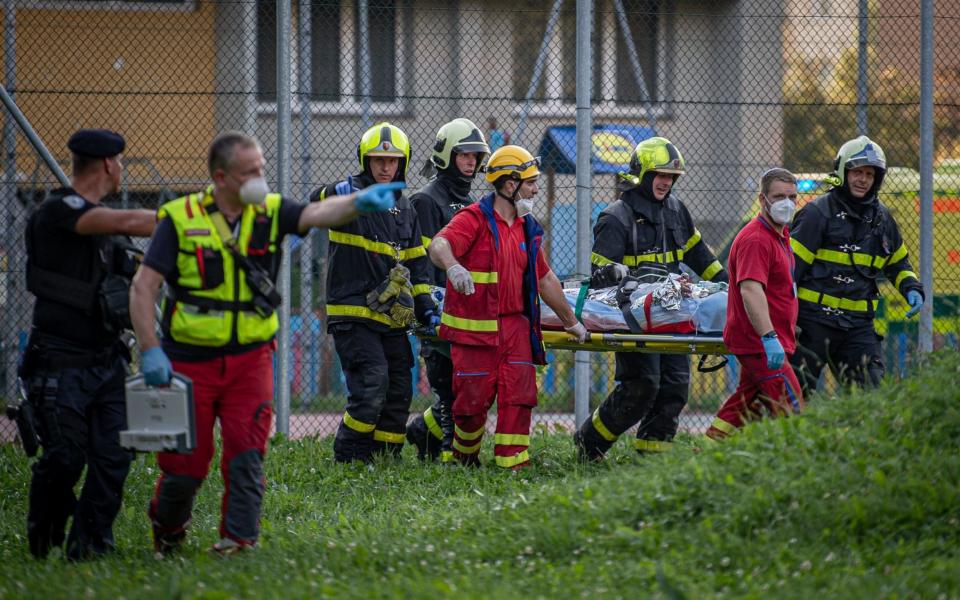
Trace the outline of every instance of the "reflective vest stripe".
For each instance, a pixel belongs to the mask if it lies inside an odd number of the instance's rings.
[[[637,266],[642,263],[649,262],[670,263],[682,261],[685,252],[682,250],[671,251],[664,253],[649,253],[638,255],[625,255],[623,264],[627,266]]]
[[[399,249],[387,243],[374,241],[359,235],[346,233],[331,229],[329,232],[329,241],[336,243],[361,248],[368,251],[386,255],[396,258],[402,261],[408,260],[426,255],[426,250],[423,245]]]
[[[804,262],[811,265],[815,257],[814,253],[808,249],[800,242],[795,238],[791,238],[790,243],[794,254]]]
[[[495,433],[494,442],[497,445],[505,445],[526,446],[530,446],[530,436],[525,434],[515,434]]]
[[[594,251],[591,255],[591,263],[597,266],[603,266],[607,264],[612,264],[616,262],[599,254]]]
[[[427,294],[431,294],[432,286],[429,284],[414,284],[412,287],[412,294],[414,295]]]
[[[700,231],[694,228],[694,232],[685,244],[681,252],[684,253],[689,252],[695,245],[701,241],[702,237]]]
[[[832,308],[860,312],[865,312],[876,309],[876,302],[872,300],[857,300],[837,297],[801,287],[797,291],[798,299],[823,305]]]
[[[600,418],[599,413],[599,408],[592,414],[592,423],[596,431],[607,441],[612,442],[616,441],[618,436],[612,433],[605,425]]]
[[[429,431],[436,439],[441,440],[443,439],[443,432],[436,418],[432,412],[432,407],[428,407],[423,414],[425,423]]]
[[[472,432],[467,432],[463,430],[458,426],[455,425],[455,430],[456,436],[460,439],[465,441],[469,441],[476,440],[482,437],[484,433],[484,428],[480,427],[482,428]]]
[[[705,280],[712,280],[713,277],[721,271],[724,270],[720,262],[715,260],[700,274],[700,277]]]
[[[361,433],[369,433],[374,431],[377,425],[373,423],[366,423],[353,417],[346,411],[343,416],[343,422],[349,428]]]
[[[634,439],[634,448],[639,451],[652,452],[665,452],[671,450],[673,443],[666,441],[640,439]]]
[[[494,271],[495,272],[469,271],[475,283],[484,284],[493,284],[498,283],[498,272]]]
[[[821,248],[817,250],[815,258],[821,261],[845,265],[851,265],[855,264],[861,266],[872,267],[880,269],[887,263],[887,258],[880,256],[875,256],[862,253],[840,251]]]
[[[900,248],[899,248],[891,255],[887,261],[887,264],[895,264],[903,259],[907,256],[908,252],[905,244],[901,244]]]
[[[449,327],[466,331],[483,332],[498,332],[498,320],[480,320],[457,317],[445,312],[441,316],[441,323]]]
[[[367,319],[375,321],[393,328],[403,328],[387,315],[374,311],[369,308],[364,306],[348,305],[333,305],[327,304],[326,309],[327,317],[354,317]]]
[[[525,450],[516,455],[504,457],[502,456],[495,456],[495,461],[498,466],[504,468],[511,468],[517,465],[529,462],[529,454],[527,450]]]
[[[406,434],[389,432],[378,429],[374,431],[374,435],[373,439],[376,441],[398,444],[404,443]]]
[[[421,236],[421,242],[425,249],[429,247],[430,243],[432,242],[432,238],[430,237],[425,236]]]
[[[904,279],[911,277],[915,279],[919,279],[915,272],[905,270],[899,272],[894,282],[894,286],[898,288]]]

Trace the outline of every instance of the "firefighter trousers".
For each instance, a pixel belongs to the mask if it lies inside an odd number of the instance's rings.
[[[272,345],[266,344],[249,352],[200,361],[172,361],[174,370],[190,378],[193,384],[197,446],[190,454],[158,453],[158,463],[161,471],[149,509],[153,525],[155,546],[159,549],[180,544],[191,518],[195,495],[207,474],[215,449],[213,434],[215,421],[219,419],[222,441],[221,469],[224,485],[221,506],[220,536],[245,545],[255,545],[258,538],[260,513],[265,487],[263,466],[272,419],[272,402],[274,387]]]
[[[883,338],[875,332],[872,322],[868,321],[860,326],[848,329],[833,327],[820,322],[800,318],[799,324],[798,349],[789,359],[799,379],[804,396],[815,391],[824,366],[828,366],[833,374],[843,385],[874,386],[880,384],[885,372],[880,343]]]
[[[335,346],[346,380],[348,390],[347,405],[334,441],[334,457],[337,462],[372,461],[375,454],[387,453],[398,457],[404,443],[407,419],[412,398],[412,371],[414,360],[411,345],[404,330],[395,330],[382,333],[361,322],[348,322],[331,325]]]
[[[424,360],[428,379],[435,399],[432,405],[423,413],[415,417],[407,427],[407,439],[417,447],[419,458],[440,458],[444,463],[452,460],[452,445],[454,430],[452,414],[453,395],[453,364],[450,356],[450,345],[446,342],[422,341],[420,353]]]
[[[687,402],[690,377],[689,357],[685,355],[634,353],[615,353],[617,386],[578,430],[574,440],[582,456],[592,459],[600,459],[623,432],[639,422],[634,447],[641,452],[661,452],[667,450],[678,428],[679,416]]]
[[[713,439],[719,439],[730,435],[750,421],[758,420],[764,416],[777,417],[798,414],[804,408],[804,401],[799,382],[790,364],[784,364],[780,369],[768,369],[765,354],[736,355],[740,368],[739,382],[736,390],[721,406],[706,435]]]
[[[477,464],[488,411],[495,399],[497,403],[497,421],[494,439],[494,454],[496,465],[506,468],[522,467],[529,463],[530,430],[532,411],[537,403],[536,368],[533,364],[528,321],[522,314],[500,316],[498,321],[499,343],[497,347],[488,347],[451,344],[451,352],[454,369],[453,388],[454,393],[453,412],[454,427],[453,456],[462,463]]]

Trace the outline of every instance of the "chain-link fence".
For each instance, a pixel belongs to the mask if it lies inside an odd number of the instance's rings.
[[[576,223],[575,182],[576,1],[488,0],[292,0],[289,20],[277,21],[277,1],[227,0],[4,1],[4,71],[6,86],[51,152],[67,167],[66,138],[78,127],[110,127],[128,138],[123,191],[111,205],[152,207],[206,184],[206,147],[216,133],[233,128],[256,134],[268,158],[268,179],[279,185],[278,126],[288,128],[288,194],[302,201],[312,189],[358,171],[356,147],[363,130],[385,119],[406,131],[414,150],[407,180],[413,190],[427,182],[420,174],[440,125],[465,116],[481,126],[493,147],[514,142],[544,156],[545,174],[536,213],[546,227],[549,261],[561,277],[575,273]],[[594,165],[593,188],[593,215],[616,198],[614,170],[624,167],[636,142],[652,134],[667,136],[683,152],[688,168],[674,192],[688,205],[704,238],[719,255],[756,210],[757,182],[764,169],[780,164],[801,174],[801,190],[808,199],[819,192],[841,142],[865,132],[884,146],[890,166],[883,197],[898,220],[916,267],[919,256],[919,8],[906,0],[594,0],[592,23],[592,108]],[[960,31],[960,0],[941,0],[936,21],[934,308],[935,346],[956,345],[960,322],[960,53],[950,42]],[[333,433],[345,402],[345,385],[324,321],[326,246],[324,231],[290,243],[290,433],[294,436]],[[2,204],[5,219],[0,248],[4,394],[12,394],[14,368],[29,328],[32,297],[25,291],[23,229],[26,217],[56,181],[5,114]],[[877,329],[886,336],[885,355],[889,372],[904,373],[914,356],[917,324],[903,319],[905,303],[885,282]],[[541,371],[539,419],[573,426],[573,352],[552,351],[550,365]],[[712,374],[694,373],[683,427],[702,431],[737,378],[732,367]],[[613,388],[613,354],[593,353],[590,397],[594,406]],[[427,407],[429,390],[423,369],[417,368],[413,413]],[[289,72],[291,120],[281,123],[284,89],[276,84],[282,70]],[[289,61],[278,61],[278,40],[289,39]],[[478,178],[474,191],[478,196],[487,186]]]

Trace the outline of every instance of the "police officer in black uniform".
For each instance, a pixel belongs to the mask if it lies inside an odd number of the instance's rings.
[[[150,236],[155,224],[155,212],[141,209],[115,210],[102,205],[103,198],[119,191],[125,142],[119,134],[106,130],[79,130],[67,142],[72,154],[72,186],[54,190],[32,215],[27,226],[27,287],[36,297],[30,341],[19,374],[27,384],[28,394],[43,452],[33,467],[27,527],[30,553],[43,559],[52,548],[63,544],[67,520],[72,517],[65,555],[72,561],[104,554],[114,549],[112,525],[121,505],[122,491],[132,455],[119,446],[119,433],[126,425],[124,385],[129,355],[119,336],[129,325],[128,298],[130,281],[137,265],[127,236]],[[86,467],[87,474],[78,500],[72,490]]]
[[[621,197],[602,212],[594,229],[595,240],[591,259],[593,273],[591,284],[594,288],[614,285],[631,271],[638,274],[654,264],[663,271],[679,274],[681,261],[692,269],[704,280],[727,282],[727,274],[696,228],[687,207],[671,193],[673,185],[684,171],[684,160],[674,145],[665,138],[653,137],[638,144],[631,159],[629,174],[622,174]],[[639,421],[635,447],[638,452],[660,452],[668,449],[678,427],[679,416],[687,401],[690,375],[688,356],[639,353],[616,353],[616,388],[579,429],[574,438],[581,458],[600,461],[620,434]]]
[[[371,461],[377,453],[398,456],[402,449],[412,395],[413,352],[406,333],[413,325],[414,315],[423,324],[429,323],[437,307],[430,294],[426,254],[416,213],[408,198],[397,192],[396,206],[392,211],[363,215],[350,223],[329,229],[329,264],[327,284],[327,321],[346,380],[348,391],[347,405],[334,441],[334,457],[337,462]],[[385,122],[374,125],[363,134],[357,152],[361,172],[335,184],[322,186],[311,194],[311,201],[322,201],[330,196],[348,194],[377,183],[404,182],[410,158],[410,144],[401,128]]]
[[[791,228],[791,245],[797,260],[795,277],[799,302],[798,327],[798,351],[790,358],[806,397],[815,389],[823,367],[829,365],[834,374],[845,384],[876,385],[884,375],[879,336],[873,324],[879,294],[878,283],[884,277],[898,289],[910,306],[907,317],[915,316],[924,303],[924,290],[910,264],[907,250],[895,219],[877,197],[886,173],[885,155],[881,147],[866,136],[861,136],[845,143],[838,152],[831,177],[832,189],[805,206],[798,213]]]
[[[436,177],[410,198],[419,219],[423,244],[428,248],[431,240],[452,218],[459,209],[473,202],[469,195],[473,181],[490,150],[481,131],[471,120],[458,118],[442,126],[438,132],[430,161],[426,164],[428,173],[436,169]],[[419,459],[440,457],[443,462],[453,461],[452,446],[454,427],[452,416],[453,392],[453,371],[449,342],[422,340],[420,348],[435,401],[423,414],[417,416],[407,427],[406,439],[417,448]],[[431,263],[428,267],[431,284],[442,289],[446,287],[446,272]],[[424,324],[435,333],[440,317],[434,313],[429,316],[430,322]]]

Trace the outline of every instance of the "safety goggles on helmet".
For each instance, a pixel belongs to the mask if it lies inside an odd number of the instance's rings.
[[[845,180],[845,174],[847,170],[870,166],[877,169],[876,178],[874,187],[879,189],[886,170],[885,154],[882,148],[866,136],[860,136],[843,144],[839,150],[834,162],[834,173],[829,177],[829,182],[839,187],[843,187]]]
[[[512,165],[486,166],[486,172],[491,174],[501,172],[514,172],[521,174],[531,167],[536,167],[538,170],[541,165],[541,157],[534,157],[532,160],[524,162],[518,165]],[[534,174],[539,176],[539,170]],[[524,177],[525,179],[530,177]]]

